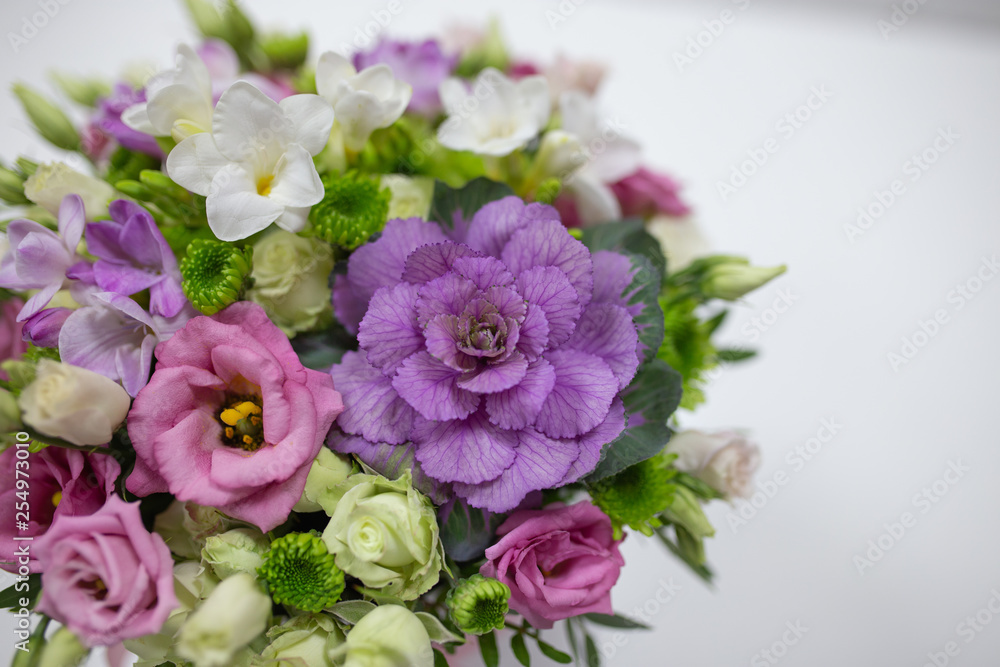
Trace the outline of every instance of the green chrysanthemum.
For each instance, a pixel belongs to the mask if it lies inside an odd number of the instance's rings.
[[[697,302],[693,299],[671,301],[661,297],[660,304],[664,311],[665,336],[657,355],[662,360],[681,373],[684,382],[681,406],[686,409],[693,409],[705,399],[701,389],[703,373],[717,365],[716,351],[710,339],[712,328],[709,323],[701,320],[696,314]]]
[[[195,307],[207,316],[213,314],[238,300],[252,268],[252,247],[241,249],[228,243],[214,240],[196,239],[188,246],[186,255],[180,265],[183,292]]]
[[[271,544],[270,550],[264,557],[264,562],[257,573],[266,581],[272,598],[275,602],[292,606],[303,611],[317,613],[337,602],[345,588],[344,573],[335,565],[335,556],[329,553],[324,543],[316,532],[303,533],[292,533],[276,539]]]
[[[670,482],[676,472],[669,464],[674,456],[661,454],[631,466],[613,476],[594,482],[589,488],[594,503],[612,519],[615,540],[622,537],[622,527],[626,525],[648,536],[652,536],[654,529],[663,525],[659,515],[670,506],[677,487]]]
[[[504,619],[509,610],[508,603],[512,591],[504,584],[494,579],[476,574],[468,579],[462,580],[447,594],[446,601],[451,619],[464,632],[477,635],[504,628]]]
[[[374,180],[353,174],[343,176],[329,175],[323,178],[325,194],[323,200],[312,207],[309,216],[316,236],[330,243],[349,249],[353,249],[365,243],[371,235],[382,230],[387,220],[390,192],[379,188],[379,184]]]

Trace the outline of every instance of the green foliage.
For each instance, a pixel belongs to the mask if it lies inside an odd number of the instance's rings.
[[[505,184],[482,177],[471,181],[461,188],[453,188],[439,180],[435,184],[429,219],[438,223],[445,229],[451,229],[455,227],[456,222],[469,222],[475,213],[486,204],[514,194],[512,189]]]
[[[154,170],[159,164],[159,159],[143,153],[132,151],[124,147],[119,147],[111,154],[105,180],[112,185],[125,180],[138,181],[143,170]]]
[[[676,471],[670,465],[674,455],[665,455],[661,453],[628,467],[616,474],[589,484],[589,490],[594,503],[611,518],[616,540],[622,537],[622,527],[626,526],[652,537],[654,529],[662,525],[659,515],[669,508],[674,499],[676,487],[671,481]]]
[[[657,353],[657,357],[678,371],[683,378],[684,397],[680,406],[691,411],[705,400],[702,388],[704,373],[717,365],[716,350],[711,341],[712,328],[708,322],[702,320],[696,313],[698,302],[693,298],[672,299],[665,295],[660,302],[664,315],[664,336],[663,341]]]
[[[447,555],[460,562],[475,560],[482,556],[486,548],[493,543],[496,529],[505,518],[501,515],[496,515],[481,509],[470,507],[465,500],[457,498],[449,506],[443,507],[441,522],[441,539]]]

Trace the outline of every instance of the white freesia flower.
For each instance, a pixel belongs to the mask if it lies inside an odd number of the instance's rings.
[[[42,164],[24,183],[24,191],[26,198],[49,211],[52,215],[57,215],[64,198],[70,194],[77,194],[83,199],[86,219],[91,220],[107,216],[109,201],[117,197],[115,189],[108,183],[78,171],[61,162]]]
[[[582,223],[586,226],[621,218],[621,207],[609,185],[633,173],[638,169],[640,160],[640,149],[638,144],[622,135],[622,128],[614,123],[600,120],[594,100],[580,91],[568,91],[559,98],[563,130],[577,137],[583,146],[586,158],[582,166],[567,183],[567,188],[575,198]]]
[[[147,101],[129,107],[122,113],[122,121],[134,130],[155,136],[171,136],[177,143],[194,134],[209,131],[212,126],[213,96],[209,71],[194,49],[184,44],[178,46],[175,68],[156,74],[147,81],[145,87]]]
[[[667,452],[677,454],[675,465],[677,469],[694,475],[727,497],[749,497],[753,489],[753,477],[760,464],[760,449],[736,431],[726,431],[709,434],[694,429],[675,434],[667,444]]]
[[[294,233],[304,227],[309,207],[322,200],[324,189],[311,158],[323,149],[329,137],[334,117],[333,109],[317,95],[294,95],[276,103],[250,84],[242,81],[232,85],[220,98],[212,119],[212,131],[193,135],[178,144],[166,159],[167,172],[173,180],[194,193],[207,196],[206,208],[209,225],[220,241],[233,241],[245,238],[274,224]]]
[[[401,117],[412,97],[412,86],[394,77],[391,68],[383,64],[374,65],[358,72],[348,59],[335,52],[326,52],[320,57],[316,70],[316,86],[318,94],[333,105],[337,121],[343,131],[344,142],[347,148],[353,151],[360,151],[374,130],[388,127]]]
[[[120,385],[102,375],[79,367],[42,358],[36,366],[37,377],[20,393],[19,402],[25,422],[42,434],[64,439],[79,446],[103,445],[109,442],[115,429],[124,421],[130,406],[130,397]]]
[[[271,599],[258,588],[253,576],[245,573],[237,573],[227,578],[217,585],[208,598],[192,612],[178,633],[177,653],[199,667],[225,667],[232,664],[232,659],[235,654],[264,632],[267,627],[271,609]]]
[[[478,76],[471,90],[459,78],[450,78],[441,83],[439,91],[442,103],[449,117],[438,129],[438,138],[442,145],[454,150],[467,151],[485,155],[504,156],[525,145],[541,131],[548,122],[551,112],[548,85],[543,76],[530,76],[514,82],[495,69],[486,67]]]

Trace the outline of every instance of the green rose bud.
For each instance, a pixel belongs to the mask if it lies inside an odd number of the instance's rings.
[[[732,301],[740,298],[746,294],[760,287],[786,271],[785,265],[770,268],[749,266],[749,261],[744,258],[730,258],[730,261],[716,264],[709,267],[702,282],[702,291],[707,296]]]
[[[268,234],[254,245],[254,266],[251,274],[255,285],[248,291],[248,298],[264,307],[270,318],[289,336],[321,326],[331,317],[332,310],[329,277],[334,265],[332,248],[319,239],[302,237],[287,231],[278,229]]]
[[[65,113],[45,97],[33,89],[21,84],[14,84],[13,91],[20,101],[27,115],[41,136],[56,147],[75,152],[80,146],[80,137],[75,127]]]
[[[89,652],[88,648],[82,644],[76,636],[64,627],[60,627],[45,644],[38,659],[35,667],[74,667],[82,663]]]
[[[252,528],[237,528],[220,534],[207,537],[201,552],[202,560],[209,564],[221,580],[239,572],[254,574],[263,563],[264,556],[270,548],[270,541],[259,531]]]
[[[271,612],[271,599],[261,591],[251,575],[238,573],[221,582],[212,592],[188,617],[177,636],[177,651],[180,656],[200,667],[231,667],[238,653],[266,630]]]
[[[508,602],[511,595],[510,589],[500,581],[476,574],[468,579],[460,581],[457,586],[449,591],[446,600],[451,618],[462,631],[470,634],[481,635],[496,629],[503,629],[505,616],[508,612]]]
[[[394,605],[387,605],[378,607],[363,617],[347,634],[345,643],[334,650],[332,656],[336,663],[354,667],[434,667],[434,656],[429,635],[420,619],[405,607]]]
[[[668,508],[663,514],[663,518],[674,524],[682,526],[693,536],[699,538],[714,536],[715,530],[704,513],[702,506],[694,492],[682,485],[677,485],[673,500]]]
[[[330,552],[336,554],[336,563],[345,572],[359,579],[367,586],[404,600],[412,600],[431,589],[438,581],[444,558],[434,507],[428,498],[413,488],[411,474],[408,470],[399,479],[392,481],[378,475],[362,474],[353,475],[319,500],[331,519],[323,534],[323,540]]]
[[[281,625],[273,627],[266,633],[271,642],[261,653],[262,663],[275,667],[335,667],[330,655],[334,650],[343,644],[344,638],[333,619],[329,615],[310,614],[292,617]]]
[[[294,507],[293,511],[302,513],[317,512],[322,510],[319,499],[342,482],[355,471],[355,466],[350,458],[335,453],[330,449],[323,447],[311,465],[302,497]]]

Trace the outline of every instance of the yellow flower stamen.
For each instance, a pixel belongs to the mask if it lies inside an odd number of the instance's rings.
[[[51,499],[53,506],[58,506],[61,501],[63,495],[61,490],[54,493]]]
[[[267,175],[258,179],[256,185],[258,194],[262,196],[268,196],[271,191],[271,186],[274,179],[274,175]]]

